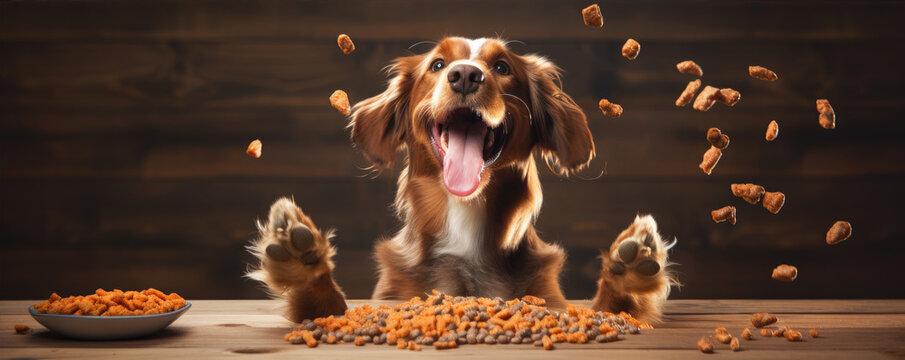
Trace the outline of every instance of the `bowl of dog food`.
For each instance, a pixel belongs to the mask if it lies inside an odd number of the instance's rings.
[[[117,289],[110,291],[99,289],[93,294],[85,296],[71,296],[64,298],[54,293],[44,302],[31,306],[27,309],[34,319],[49,330],[69,338],[85,340],[111,340],[136,338],[150,335],[166,328],[190,308],[191,304],[176,293],[166,294],[156,289],[151,288],[139,291],[124,291]]]

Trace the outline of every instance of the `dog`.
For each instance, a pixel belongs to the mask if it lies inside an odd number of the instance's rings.
[[[449,295],[512,298],[531,295],[545,299],[550,308],[565,308],[566,302],[558,281],[566,257],[561,246],[541,241],[533,225],[541,209],[542,195],[535,154],[560,176],[568,176],[585,168],[595,155],[595,145],[583,111],[560,87],[560,69],[543,56],[514,54],[502,39],[448,37],[435,44],[434,49],[422,54],[397,58],[388,68],[389,84],[384,92],[353,105],[349,124],[352,142],[376,169],[389,168],[401,151],[406,163],[399,176],[395,207],[402,226],[395,236],[377,241],[374,253],[379,272],[372,299],[408,299],[436,289]],[[287,318],[294,322],[343,313],[347,308],[343,292],[332,278],[334,249],[331,245],[333,230],[321,230],[291,199],[281,198],[272,205],[266,223],[258,222],[259,237],[248,247],[259,261],[246,276],[264,283],[271,295],[287,299]],[[646,322],[657,322],[674,281],[667,253],[675,242],[664,242],[651,215],[638,216],[602,254],[598,290],[591,306],[597,311],[626,312]]]

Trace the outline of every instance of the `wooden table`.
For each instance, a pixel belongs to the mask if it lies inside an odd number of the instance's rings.
[[[612,359],[680,359],[716,356],[738,359],[840,359],[905,358],[905,300],[674,300],[667,303],[665,322],[657,327],[612,343],[558,344],[553,352],[527,345],[467,345],[454,350],[438,351],[426,346],[423,352],[402,351],[386,345],[321,345],[314,349],[290,344],[282,339],[293,325],[279,315],[280,302],[269,300],[195,300],[189,312],[160,333],[144,339],[101,342],[69,340],[47,331],[27,314],[26,307],[38,301],[0,301],[0,358],[152,358],[156,359],[253,357],[262,358],[372,359],[433,358],[553,359],[607,358]],[[795,343],[779,338],[763,338],[757,333],[752,341],[741,340],[742,350],[733,354],[726,345],[718,344],[714,355],[701,354],[695,347],[700,336],[711,335],[715,327],[726,327],[733,335],[750,326],[748,319],[751,312],[772,312],[780,317],[779,323],[803,331],[816,327],[821,337],[813,339],[806,335],[804,342]],[[34,329],[26,335],[14,335],[13,324],[26,324]],[[353,306],[374,302],[355,300]]]

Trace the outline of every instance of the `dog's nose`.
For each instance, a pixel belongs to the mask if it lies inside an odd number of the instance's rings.
[[[458,64],[449,69],[448,74],[448,80],[452,90],[463,95],[467,95],[476,92],[485,79],[483,72],[476,66],[464,64]]]

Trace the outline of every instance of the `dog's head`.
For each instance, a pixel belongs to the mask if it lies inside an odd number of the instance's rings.
[[[504,41],[497,39],[470,39],[451,37],[440,41],[430,52],[396,59],[388,69],[392,78],[385,92],[355,104],[351,117],[352,140],[375,166],[389,166],[399,148],[406,147],[410,150],[410,163],[413,152],[430,157],[428,164],[449,193],[466,198],[477,193],[491,178],[494,170],[530,161],[533,152],[537,149],[560,175],[567,175],[586,166],[594,155],[594,144],[583,112],[558,84],[560,75],[559,69],[545,58],[535,55],[518,55],[510,51]]]

